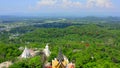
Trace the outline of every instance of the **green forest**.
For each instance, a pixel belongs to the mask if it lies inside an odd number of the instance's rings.
[[[19,61],[17,57],[21,55],[22,51],[19,50],[19,47],[23,47],[27,46],[29,48],[37,48],[40,50],[45,47],[46,43],[49,43],[49,45],[51,53],[50,58],[49,56],[48,61],[51,62],[58,54],[59,47],[61,47],[63,53],[71,62],[75,63],[75,67],[78,68],[120,68],[120,32],[119,23],[95,24],[96,23],[78,24],[75,23],[71,24],[65,23],[59,24],[61,23],[56,24],[55,23],[51,24],[44,25],[36,26],[38,25],[31,26],[33,25],[27,26],[25,26],[14,28],[9,31],[1,31],[0,34],[0,63],[4,62],[5,61],[12,61],[14,64],[9,68],[41,68],[42,63],[41,56],[36,56],[31,58],[20,60]],[[19,35],[19,36],[12,38],[9,37],[12,36],[12,34],[16,34],[17,32]],[[29,42],[29,44],[25,43],[28,42]]]

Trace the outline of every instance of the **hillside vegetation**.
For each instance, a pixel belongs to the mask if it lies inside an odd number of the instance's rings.
[[[120,68],[120,46],[120,30],[118,29],[111,29],[107,27],[103,27],[95,24],[88,24],[84,25],[75,25],[63,28],[43,28],[45,27],[39,28],[31,27],[25,27],[19,28],[19,31],[17,33],[20,33],[21,35],[16,38],[10,39],[9,40],[9,35],[10,37],[11,33],[16,33],[16,31],[18,29],[14,29],[9,32],[1,32],[0,37],[0,62],[7,61],[7,60],[11,60],[16,63],[14,64],[9,68],[17,67],[22,68],[40,68],[40,67],[42,64],[40,58],[40,56],[38,56],[24,60],[25,61],[17,61],[17,57],[22,53],[20,50],[17,49],[21,46],[23,46],[24,48],[25,45],[30,48],[44,48],[46,44],[46,43],[50,43],[49,45],[51,53],[51,55],[48,59],[49,63],[50,62],[56,57],[57,57],[58,51],[60,46],[61,47],[64,54],[69,60],[75,63],[76,67],[77,68]],[[30,29],[27,29],[27,32],[22,32],[21,34],[21,30],[20,29],[25,30],[28,28]],[[25,42],[29,42],[29,44],[25,44]]]

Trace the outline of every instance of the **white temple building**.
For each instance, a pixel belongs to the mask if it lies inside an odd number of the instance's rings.
[[[25,48],[22,54],[21,53],[21,58],[28,58],[32,56],[28,48],[26,46]]]
[[[44,50],[43,51],[46,56],[49,57],[51,53],[49,49],[49,47],[47,43],[46,46]]]

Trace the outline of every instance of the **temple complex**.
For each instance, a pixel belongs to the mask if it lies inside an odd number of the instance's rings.
[[[51,52],[50,52],[48,44],[46,44],[45,49],[44,48],[41,52],[42,56],[41,54],[42,58],[42,61],[40,62],[43,62],[43,66],[41,67],[46,68],[75,68],[75,64],[71,62],[70,64],[68,58],[64,55],[63,54],[61,49],[59,49],[58,56],[55,58],[53,58],[55,59],[50,62],[47,61],[47,58],[50,56]],[[23,52],[20,57],[23,58],[27,58],[35,56],[34,54],[38,53],[37,52],[32,50],[33,49],[28,49],[26,46]]]

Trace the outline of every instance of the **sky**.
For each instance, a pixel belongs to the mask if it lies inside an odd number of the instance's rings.
[[[0,0],[0,15],[10,15],[31,16],[120,16],[120,0]]]

